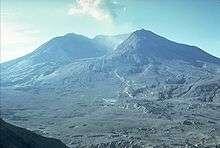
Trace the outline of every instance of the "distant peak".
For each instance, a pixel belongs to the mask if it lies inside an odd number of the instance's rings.
[[[68,33],[63,36],[83,36],[75,33],[74,33]]]
[[[164,40],[163,41],[167,40],[167,39],[151,31],[143,29],[139,29],[141,30],[137,30],[133,32],[129,38],[132,40],[133,38],[134,40],[137,39],[152,41],[156,41],[160,40],[160,41]]]
[[[84,36],[79,34],[73,33],[68,33],[63,36],[65,37],[75,37],[86,38],[88,38]]]
[[[142,28],[143,29],[135,30],[138,32],[150,32],[152,31],[146,30]]]
[[[141,30],[135,30],[137,31],[133,32],[133,34],[138,35],[147,35],[160,36],[156,34],[151,31],[143,29],[139,29]]]
[[[157,58],[171,60],[175,59],[176,60],[180,60],[195,63],[195,61],[204,61],[208,62],[219,63],[219,59],[216,58],[208,54],[202,50],[196,47],[191,46],[177,43],[170,40],[145,29],[139,29],[141,30],[134,31],[129,38],[125,40],[122,44],[120,44],[114,52],[113,56],[120,57],[128,57],[126,60],[130,61],[131,59],[135,61],[137,60],[146,62],[145,59],[148,58]]]

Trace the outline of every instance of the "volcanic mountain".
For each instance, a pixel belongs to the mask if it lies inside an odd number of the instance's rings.
[[[54,38],[45,43],[31,53],[20,58],[1,64],[2,76],[2,84],[5,84],[5,80],[10,79],[10,83],[14,84],[22,82],[24,83],[27,80],[33,79],[41,75],[47,75],[51,73],[59,67],[75,61],[75,60],[91,58],[103,56],[108,51],[99,44],[88,38],[84,36],[72,33],[70,33],[63,36],[57,37]],[[5,85],[8,85],[9,80]]]
[[[1,110],[3,117],[10,121],[14,121],[18,124],[35,129],[46,136],[52,136],[62,140],[70,147],[177,147],[191,147],[198,146],[202,141],[206,147],[215,147],[218,143],[220,129],[219,125],[220,81],[220,59],[215,57],[196,47],[178,43],[171,41],[152,32],[143,29],[133,32],[128,38],[110,44],[114,37],[110,37],[103,36],[92,39],[87,38],[80,35],[70,34],[60,37],[54,38],[37,49],[32,53],[13,61],[1,64]],[[115,50],[111,45],[119,44]],[[111,52],[106,52],[107,47],[111,48]]]
[[[17,64],[22,63],[21,65],[25,64],[32,65],[42,63],[50,63],[58,65],[63,65],[74,61],[75,60],[85,58],[92,58],[100,56],[102,56],[106,53],[106,49],[104,49],[98,44],[93,41],[93,40],[81,35],[76,34],[72,33],[70,33],[63,36],[57,37],[56,37],[50,40],[42,45],[33,52],[25,56],[9,62],[2,64],[2,66],[9,65],[13,65]]]
[[[120,44],[111,56],[120,58],[120,60],[124,59],[138,63],[146,63],[150,58],[153,59],[175,60],[181,60],[186,62],[195,63],[200,61],[203,62],[209,62],[213,63],[220,64],[220,59],[213,56],[205,52],[199,48],[198,47],[181,44],[171,41],[152,32],[142,29],[143,30],[138,30],[134,32],[121,44]]]

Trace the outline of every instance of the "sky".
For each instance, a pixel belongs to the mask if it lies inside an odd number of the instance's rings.
[[[71,32],[81,34],[91,38],[99,34],[111,35],[129,33],[142,28],[152,31],[171,40],[181,43],[197,46],[215,56],[220,57],[220,0],[1,0],[1,62],[5,62],[22,56],[33,51],[42,44],[52,38],[57,36],[61,36]]]

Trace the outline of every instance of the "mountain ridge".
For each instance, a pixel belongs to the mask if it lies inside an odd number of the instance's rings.
[[[139,58],[138,60],[146,62],[146,57],[153,58],[159,58],[171,60],[173,59],[186,61],[189,62],[196,62],[198,61],[211,62],[215,63],[220,64],[220,59],[209,54],[201,49],[197,47],[179,43],[177,43],[154,33],[153,32],[142,29],[134,32],[121,44],[119,45],[115,51],[114,51],[112,56],[115,57],[122,55],[124,57],[128,57],[132,58],[133,55],[137,56],[134,58]]]
[[[27,59],[28,57],[30,61],[38,63],[41,62],[54,62],[60,64],[64,63],[62,64],[68,63],[74,60],[75,59],[88,58],[92,57],[101,56],[105,54],[106,53],[105,49],[92,41],[93,40],[81,35],[73,33],[69,33],[63,36],[55,37],[46,42],[37,48],[37,49],[32,52],[17,59],[3,63],[0,64],[3,65],[12,65],[9,63],[16,63]]]
[[[59,45],[61,44],[58,42],[66,42],[65,39],[76,40],[74,41],[84,40],[93,44],[97,44],[97,46],[94,51],[96,51],[98,47],[99,48],[97,52],[102,51],[96,55],[91,54],[91,56],[89,56],[79,57],[79,59],[86,57],[95,57],[105,55],[107,51],[107,49],[102,49],[105,48],[112,48],[109,50],[113,50],[113,56],[119,54],[126,51],[122,50],[122,47],[126,49],[125,44],[129,44],[129,45],[133,42],[136,44],[143,44],[143,42],[147,42],[144,44],[147,46],[153,47],[152,50],[155,50],[156,46],[155,42],[169,42],[169,44],[173,44],[175,46],[183,46],[183,48],[194,48],[194,50],[196,50],[200,51],[203,55],[208,56],[208,59],[214,59],[209,61],[207,59],[206,62],[212,62],[220,64],[220,58],[214,56],[206,52],[198,47],[190,45],[179,43],[172,41],[153,32],[148,30],[142,29],[138,30],[137,30],[130,34],[122,34],[110,36],[106,35],[98,35],[91,39],[85,36],[78,34],[72,33],[68,33],[63,36],[61,36],[55,37],[43,44],[35,50],[32,52],[19,58],[6,62],[0,64],[3,65],[11,65],[7,63],[15,63],[26,58],[31,56],[32,57],[36,54],[41,54],[38,52],[47,52],[44,50],[47,50],[48,46],[52,44]],[[104,41],[102,40],[107,40],[106,42],[112,42],[110,41],[112,40],[107,38],[112,38],[116,40],[117,40],[117,37],[119,41],[115,41],[115,43],[111,43],[114,45],[108,45],[104,46],[104,44],[109,44],[107,43],[100,43]],[[168,58],[168,56],[163,50],[159,50],[162,51],[162,54],[167,56],[166,58]],[[158,56],[158,52],[153,54],[154,55]],[[56,51],[57,47],[55,45],[54,51]],[[147,56],[146,51],[144,52],[145,56]],[[64,49],[66,48],[62,47],[63,45],[60,46]],[[65,61],[69,57],[66,57]],[[52,49],[48,49],[48,50],[52,50],[53,48]],[[98,43],[94,43],[96,42],[100,42]],[[181,59],[180,55],[179,58]],[[131,48],[134,49],[134,47]],[[138,40],[136,41],[133,40]],[[174,53],[177,54],[179,53]],[[192,58],[194,57],[189,57]]]

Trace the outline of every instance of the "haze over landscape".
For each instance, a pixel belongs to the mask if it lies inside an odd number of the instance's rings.
[[[154,148],[175,147],[202,147],[214,148],[220,146],[220,74],[219,31],[217,27],[219,23],[219,1],[176,1],[172,0],[166,1],[99,0],[53,1],[23,1],[3,0],[1,12],[3,26],[1,30],[3,32],[1,52],[1,79],[0,83],[1,89],[0,148],[67,148],[141,148],[150,147]]]

